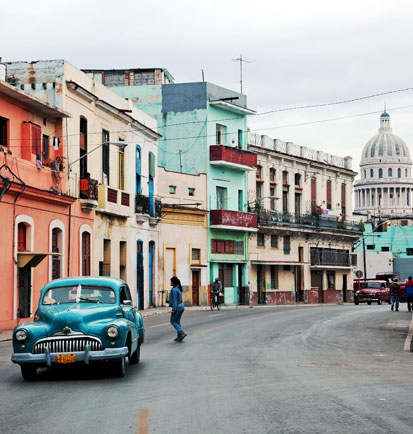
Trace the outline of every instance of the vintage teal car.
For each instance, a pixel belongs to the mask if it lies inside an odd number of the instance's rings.
[[[123,280],[107,277],[71,277],[51,281],[42,289],[39,304],[33,322],[22,323],[13,330],[13,353],[11,361],[20,365],[23,378],[27,380],[35,379],[38,368],[60,364],[75,363],[79,362],[87,364],[97,361],[107,361],[114,375],[121,377],[125,376],[125,360],[127,356],[130,364],[138,364],[140,359],[140,347],[144,341],[144,329],[142,317],[133,305],[128,285]]]

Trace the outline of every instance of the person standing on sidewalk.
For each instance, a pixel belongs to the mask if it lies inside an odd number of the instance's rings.
[[[413,307],[413,283],[412,276],[409,276],[408,279],[405,284],[406,294],[408,311],[412,311]]]
[[[390,286],[391,307],[392,312],[393,311],[395,306],[395,311],[399,311],[399,302],[401,293],[401,289],[398,283],[397,278],[394,278],[392,283]]]
[[[170,281],[172,288],[169,295],[169,305],[172,309],[170,320],[171,325],[177,330],[177,338],[173,339],[177,342],[181,342],[185,338],[186,334],[182,328],[180,323],[182,315],[184,311],[184,307],[182,297],[182,293],[183,291],[180,280],[175,276],[173,276]]]

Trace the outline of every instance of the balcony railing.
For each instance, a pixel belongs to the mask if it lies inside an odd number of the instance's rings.
[[[217,164],[241,169],[242,170],[252,170],[256,168],[257,164],[257,156],[255,153],[241,149],[236,147],[232,147],[221,145],[211,145],[210,148],[210,164]]]
[[[257,228],[257,214],[253,213],[228,210],[219,209],[215,210],[210,210],[210,226],[219,226],[223,227],[227,226],[232,228],[237,226],[241,230],[253,230]]]
[[[350,267],[351,263],[350,262],[351,258],[349,252],[344,250],[327,249],[323,249],[311,248],[310,254],[312,266],[335,266]]]
[[[80,179],[80,186],[79,197],[82,204],[82,209],[85,211],[89,211],[97,207],[98,203],[98,181],[94,179]]]
[[[361,225],[350,221],[339,221],[336,216],[316,216],[309,214],[293,215],[295,214],[277,212],[277,211],[264,210],[258,212],[258,223],[264,225],[272,224],[277,225],[293,225],[313,227],[328,230],[344,230],[358,232],[362,232]]]
[[[151,199],[149,196],[141,195],[141,194],[136,196],[135,205],[135,214],[146,214],[152,217],[156,217],[161,218],[162,210],[162,205],[161,201],[156,199],[152,197],[152,205],[151,203]]]

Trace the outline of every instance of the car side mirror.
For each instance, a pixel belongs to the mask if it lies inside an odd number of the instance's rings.
[[[130,300],[125,300],[121,303],[126,306],[130,306],[132,305],[132,301]]]

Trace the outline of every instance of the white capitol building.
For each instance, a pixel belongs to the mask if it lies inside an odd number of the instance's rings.
[[[404,141],[392,132],[390,125],[390,116],[385,110],[380,117],[380,127],[377,134],[368,141],[363,150],[360,165],[360,179],[354,183],[355,209],[356,213],[386,216],[413,214],[412,198],[413,180],[411,176],[411,162],[409,149]]]

